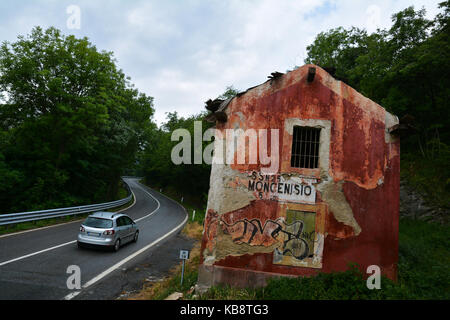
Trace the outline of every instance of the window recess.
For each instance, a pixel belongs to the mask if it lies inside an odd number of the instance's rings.
[[[293,135],[291,158],[291,167],[297,168],[314,169],[318,168],[319,160],[320,133],[321,129],[319,128],[308,127],[294,126]]]

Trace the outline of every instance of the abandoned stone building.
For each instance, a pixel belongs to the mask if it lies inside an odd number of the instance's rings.
[[[345,271],[351,263],[356,263],[364,274],[368,266],[377,265],[384,275],[392,279],[396,278],[398,253],[399,191],[400,147],[399,139],[391,132],[398,124],[398,118],[344,83],[336,79],[323,69],[314,65],[306,65],[285,74],[273,73],[266,82],[225,101],[208,101],[207,107],[211,112],[206,119],[215,123],[216,129],[226,137],[225,130],[270,130],[266,142],[257,141],[258,157],[256,162],[249,161],[252,145],[250,141],[232,150],[231,158],[246,156],[246,162],[212,163],[210,187],[201,248],[201,265],[199,269],[199,287],[207,287],[221,283],[240,287],[265,285],[267,278],[275,276],[310,276],[320,272]],[[270,165],[261,161],[261,148],[265,148],[268,155],[275,153],[280,157],[274,171],[265,170]]]

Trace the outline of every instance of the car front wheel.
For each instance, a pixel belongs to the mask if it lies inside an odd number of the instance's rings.
[[[136,243],[138,241],[139,233],[137,230],[136,233],[135,233],[133,241]]]

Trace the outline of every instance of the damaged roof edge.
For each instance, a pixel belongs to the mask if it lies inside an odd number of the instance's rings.
[[[251,90],[263,85],[274,80],[282,77],[287,74],[287,73],[281,73],[276,71],[277,72],[272,72],[271,74],[266,81],[258,85],[250,87],[244,91],[240,92],[235,96],[228,99],[222,102],[217,110],[217,111],[209,113],[204,119],[209,122],[214,123],[219,119],[216,118],[218,118],[215,113],[219,113],[225,112],[228,106],[234,98],[239,97],[245,94]],[[315,67],[315,65],[308,65],[308,66],[312,67],[311,66]],[[295,69],[294,70],[287,72],[291,72],[297,70]]]
[[[213,112],[212,112],[205,117],[205,120],[211,123],[215,123],[216,121],[225,122],[226,122],[227,118],[225,112],[224,112],[226,108],[227,108],[229,104],[235,97],[231,97],[221,103],[217,111]]]
[[[312,68],[321,70],[327,74],[335,81],[344,83],[347,87],[355,91],[359,95],[370,100],[383,109],[395,117],[397,116],[393,114],[388,111],[388,110],[371,99],[365,96],[345,82],[341,80],[336,78],[326,69],[317,65],[311,64],[305,64],[305,65],[290,71],[284,74],[277,72],[272,73],[268,80],[258,85],[251,87],[246,90],[239,93],[235,96],[228,99],[222,102],[216,112],[212,112],[205,117],[205,120],[213,123],[217,121],[222,121],[226,122],[226,119],[222,116],[225,112],[228,106],[234,98],[242,96],[249,92],[249,91],[264,85],[268,82],[272,82],[275,79],[279,79],[292,72],[294,72],[300,69],[307,68],[306,78],[310,82],[314,81],[315,76],[317,73],[317,71],[312,72]],[[214,114],[216,113],[220,113],[220,118],[218,114]],[[276,75],[276,77],[273,76]]]

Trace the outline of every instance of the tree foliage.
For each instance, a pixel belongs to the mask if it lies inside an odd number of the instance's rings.
[[[100,52],[86,38],[78,39],[73,36],[64,36],[56,28],[42,29],[36,26],[28,36],[20,36],[15,43],[4,42],[0,48],[0,212],[6,212],[36,209],[42,209],[112,199],[117,193],[118,181],[125,168],[134,162],[136,152],[143,143],[147,131],[151,126],[150,118],[153,114],[153,99],[137,91],[117,66],[111,52]]]
[[[429,142],[437,134],[442,142],[449,144],[450,135],[448,129],[450,122],[449,111],[450,73],[449,11],[450,0],[439,5],[443,11],[432,20],[426,19],[425,9],[415,11],[414,7],[409,7],[393,15],[391,29],[379,30],[371,34],[356,28],[346,30],[341,27],[320,33],[312,44],[307,48],[308,56],[305,62],[335,68],[335,75],[344,80],[354,88],[400,117],[408,114],[413,116],[420,131],[420,137],[424,137],[423,144]],[[418,137],[414,137],[415,143]]]
[[[148,183],[153,186],[163,188],[171,187],[183,195],[189,195],[196,199],[205,200],[208,192],[210,172],[211,166],[203,161],[199,164],[194,164],[194,128],[195,122],[201,125],[201,140],[206,130],[211,127],[211,124],[205,121],[206,112],[191,116],[186,118],[182,117],[181,118],[176,111],[167,113],[167,121],[160,126],[154,133],[152,140],[141,155],[140,161],[142,173]],[[184,129],[188,131],[191,138],[190,145],[191,151],[190,164],[185,163],[177,165],[172,161],[171,157],[172,149],[181,141],[172,141],[172,133],[178,129]],[[202,141],[202,151],[211,141]]]
[[[211,166],[204,161],[200,164],[194,164],[194,127],[196,122],[201,125],[201,138],[202,151],[212,141],[203,141],[204,132],[214,125],[204,120],[208,112],[203,112],[186,118],[180,117],[176,111],[167,113],[167,120],[161,126],[153,132],[145,149],[140,153],[139,160],[139,169],[138,174],[144,176],[148,184],[157,187],[165,189],[169,187],[182,194],[190,196],[197,201],[206,201],[208,192]],[[171,158],[172,149],[181,141],[172,141],[172,133],[178,129],[186,129],[191,139],[190,164],[183,163],[178,165],[174,164]],[[232,86],[228,86],[223,94],[218,97],[220,99],[227,99],[236,96],[240,91]]]
[[[433,20],[427,19],[425,9],[416,10],[412,6],[392,15],[392,25],[389,29],[379,30],[371,34],[356,28],[349,29],[337,28],[319,34],[311,45],[307,48],[308,56],[305,62],[317,64],[335,71],[336,76],[401,118],[407,115],[412,116],[417,131],[401,137],[403,170],[418,189],[427,190],[430,198],[434,198],[444,206],[448,206],[448,195],[450,191],[450,104],[450,31],[449,27],[450,11],[450,0],[438,4],[441,11]],[[438,188],[446,191],[435,193]],[[441,184],[437,189],[436,182]]]
[[[220,99],[221,99],[225,100],[233,97],[240,93],[240,91],[232,86],[228,86],[223,94],[218,97]]]

